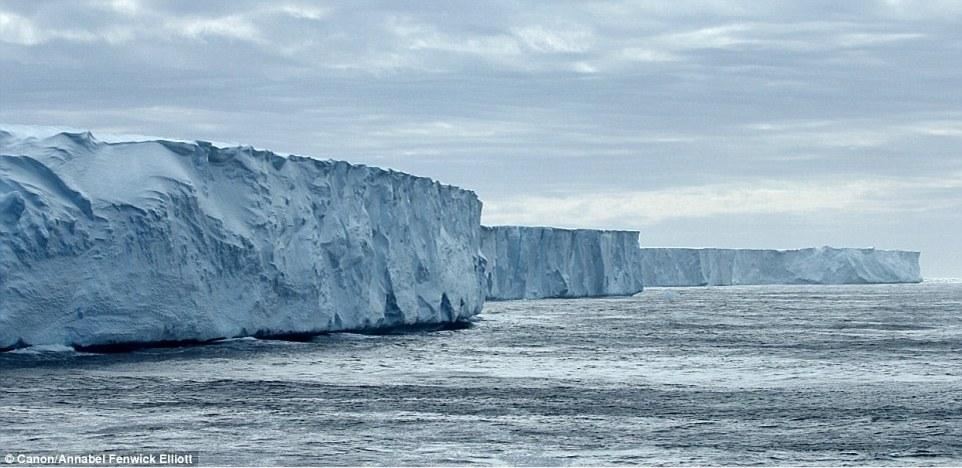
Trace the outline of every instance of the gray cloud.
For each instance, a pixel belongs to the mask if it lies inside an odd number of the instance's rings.
[[[922,249],[926,275],[962,275],[962,249],[947,233],[959,232],[962,164],[962,69],[962,4],[953,1],[755,2],[736,1],[483,3],[451,2],[56,1],[0,1],[0,122],[72,126],[103,132],[145,134],[253,144],[272,149],[392,167],[474,189],[487,202],[486,221],[640,228],[644,238],[662,245],[793,247],[826,244]]]

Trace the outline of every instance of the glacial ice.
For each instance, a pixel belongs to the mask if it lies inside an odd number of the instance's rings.
[[[87,133],[59,133],[48,137],[22,136],[0,130],[0,349],[32,345],[95,345],[217,339],[224,337],[311,333],[462,321],[480,312],[484,302],[483,260],[480,254],[480,203],[473,192],[398,172],[340,162],[281,155],[248,147],[219,148],[204,142],[147,141],[106,143]]]
[[[631,295],[642,291],[641,262],[637,231],[572,230],[544,227],[500,226],[490,227],[482,226],[482,249],[487,261],[486,274],[487,298],[492,300],[590,297]]]
[[[642,270],[645,286],[696,286],[768,284],[856,284],[921,282],[919,252],[888,250],[822,247],[791,250],[657,248],[641,248]]]

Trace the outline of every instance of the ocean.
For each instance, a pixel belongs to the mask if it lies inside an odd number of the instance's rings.
[[[36,347],[0,354],[0,453],[45,452],[194,452],[200,464],[257,465],[507,465],[742,465],[962,465],[962,282],[936,281],[919,284],[830,286],[742,286],[711,288],[652,288],[631,298],[489,302],[476,322],[463,329],[375,335],[342,333],[319,336],[306,342],[236,339],[208,345],[102,355]]]

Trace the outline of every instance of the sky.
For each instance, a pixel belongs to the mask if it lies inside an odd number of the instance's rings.
[[[483,223],[640,230],[644,246],[794,248],[825,245],[920,250],[925,277],[962,277],[962,1],[820,1],[545,1],[331,2],[0,0],[0,123],[63,126],[101,133],[146,135],[238,143],[285,152],[393,168],[474,190],[484,203]]]

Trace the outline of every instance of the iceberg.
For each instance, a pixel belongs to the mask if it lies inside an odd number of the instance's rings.
[[[574,230],[544,227],[500,226],[491,227],[481,226],[482,250],[487,262],[485,276],[488,300],[595,297],[632,295],[642,291],[641,259],[638,244],[638,231],[611,231],[580,229]]]
[[[906,283],[921,282],[919,252],[910,251],[822,247],[791,250],[657,248],[641,248],[642,267],[645,286],[699,286],[785,284],[841,284]]]
[[[302,334],[461,322],[481,312],[485,296],[483,259],[480,254],[480,202],[473,192],[402,173],[343,162],[277,154],[248,147],[218,147],[209,143],[168,141],[104,142],[87,133],[61,133],[40,137],[0,131],[0,350],[33,345],[100,346],[120,344],[201,341],[230,337]]]

